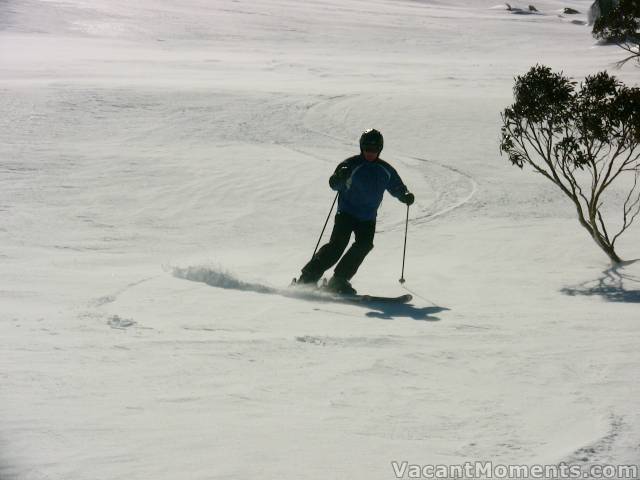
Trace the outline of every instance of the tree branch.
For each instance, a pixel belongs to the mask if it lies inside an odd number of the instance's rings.
[[[618,238],[633,222],[640,213],[640,189],[635,193],[635,197],[632,203],[630,205],[629,203],[634,195],[634,192],[638,186],[638,182],[640,175],[640,170],[636,170],[633,187],[630,190],[624,203],[623,212],[623,224],[621,230],[615,235],[611,244],[613,246]]]

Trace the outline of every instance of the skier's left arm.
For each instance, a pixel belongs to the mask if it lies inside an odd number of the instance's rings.
[[[387,187],[387,191],[393,196],[397,198],[402,202],[408,205],[414,204],[415,196],[409,192],[406,186],[395,169],[390,168],[390,174],[389,182]]]

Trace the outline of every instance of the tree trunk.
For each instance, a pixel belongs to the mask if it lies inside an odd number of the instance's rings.
[[[613,265],[618,265],[622,263],[622,259],[617,255],[614,249],[614,247],[608,244],[603,244],[599,242],[596,239],[596,242],[609,257]]]
[[[617,255],[613,246],[601,233],[598,228],[595,217],[590,225],[591,229],[591,235],[593,239],[596,243],[607,255],[610,259],[613,265],[617,265],[622,262],[621,258]]]
[[[583,214],[581,206],[578,199],[574,197],[571,197],[577,209],[579,223],[588,231],[590,236],[595,242],[605,253],[610,259],[613,265],[617,265],[623,262],[621,259],[616,253],[614,248],[604,237],[599,231],[596,219],[594,214],[589,216],[591,221],[587,221]]]

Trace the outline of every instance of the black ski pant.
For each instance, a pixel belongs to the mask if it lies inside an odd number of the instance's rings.
[[[340,259],[348,244],[352,233],[355,233],[355,241],[333,271],[336,277],[349,280],[353,277],[366,256],[374,247],[373,242],[376,224],[375,220],[369,221],[361,221],[354,217],[343,212],[338,212],[335,217],[334,225],[329,242],[321,247],[318,251],[302,270],[304,277],[311,281],[317,281],[327,269],[334,265]]]

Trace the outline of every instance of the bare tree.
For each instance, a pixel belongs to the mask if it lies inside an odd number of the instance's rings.
[[[549,67],[537,65],[524,75],[515,78],[514,95],[515,102],[503,111],[500,148],[501,152],[507,154],[512,164],[522,168],[526,165],[555,184],[575,205],[579,222],[615,265],[622,262],[615,250],[616,241],[629,228],[640,212],[640,89],[627,87],[605,71],[589,77],[578,87],[561,73],[553,73]],[[615,231],[603,215],[604,193],[614,183],[619,184],[624,176],[629,178],[625,191],[621,218]]]

